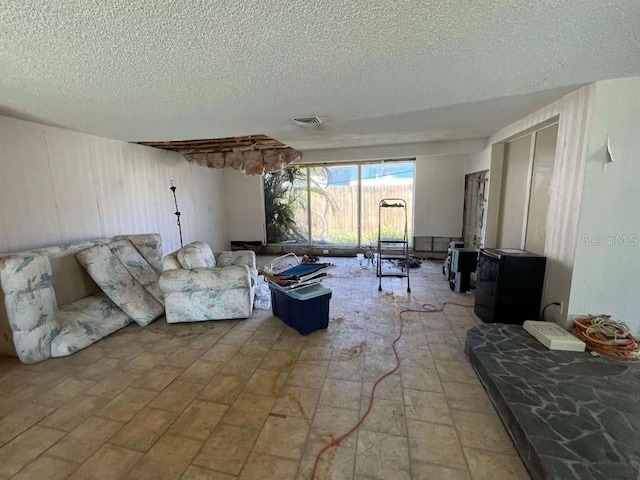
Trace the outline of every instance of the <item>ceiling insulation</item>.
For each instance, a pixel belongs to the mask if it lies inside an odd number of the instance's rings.
[[[248,135],[250,136],[231,137],[212,139],[186,140],[176,141],[138,142],[143,145],[175,151],[182,153],[208,153],[248,151],[256,150],[288,148],[286,145],[266,135]]]
[[[279,170],[302,157],[300,152],[266,135],[250,135],[238,137],[176,141],[137,142],[142,145],[174,151],[182,154],[189,161],[212,168],[231,168],[244,171],[250,175],[258,175]]]

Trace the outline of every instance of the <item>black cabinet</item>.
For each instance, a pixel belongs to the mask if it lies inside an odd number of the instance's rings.
[[[480,252],[478,263],[474,310],[477,316],[487,323],[500,323],[521,324],[526,320],[538,320],[544,281],[546,257],[516,249],[485,249]]]

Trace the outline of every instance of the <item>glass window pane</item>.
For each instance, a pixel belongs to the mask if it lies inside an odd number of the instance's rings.
[[[414,167],[414,162],[387,162],[378,164],[365,164],[361,166],[361,175],[362,181],[361,192],[362,210],[361,231],[361,245],[376,247],[377,243],[379,218],[378,211],[379,202],[384,198],[400,198],[406,201],[407,207],[408,239],[412,243]],[[404,234],[404,216],[399,213],[398,209],[382,209],[381,234],[383,238],[402,238]]]
[[[264,179],[265,214],[268,243],[308,243],[307,190],[306,167],[295,166],[283,169],[277,172],[265,174]]]
[[[313,244],[357,245],[358,185],[358,165],[343,166],[309,167],[310,183],[311,213],[312,224],[311,231]]]

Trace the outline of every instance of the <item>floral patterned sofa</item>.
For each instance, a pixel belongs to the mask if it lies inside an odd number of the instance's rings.
[[[49,358],[69,355],[134,322],[145,325],[164,314],[162,293],[157,286],[161,269],[162,247],[160,235],[156,234],[122,236],[106,239],[18,252],[0,258],[0,280],[5,296],[6,312],[17,355],[23,363],[35,363]]]
[[[214,254],[209,246],[202,242],[194,242],[166,256],[163,260],[163,272],[160,279],[160,287],[164,294],[167,323],[213,320],[245,318],[252,314],[257,278],[256,259],[254,251],[230,251]]]

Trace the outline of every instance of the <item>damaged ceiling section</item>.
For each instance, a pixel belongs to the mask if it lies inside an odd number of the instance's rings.
[[[174,141],[146,142],[138,142],[142,145],[174,151],[182,154],[188,161],[212,168],[231,168],[244,171],[247,175],[260,175],[280,170],[288,165],[301,159],[302,153],[266,135],[251,135],[240,137],[232,137],[213,139]]]

